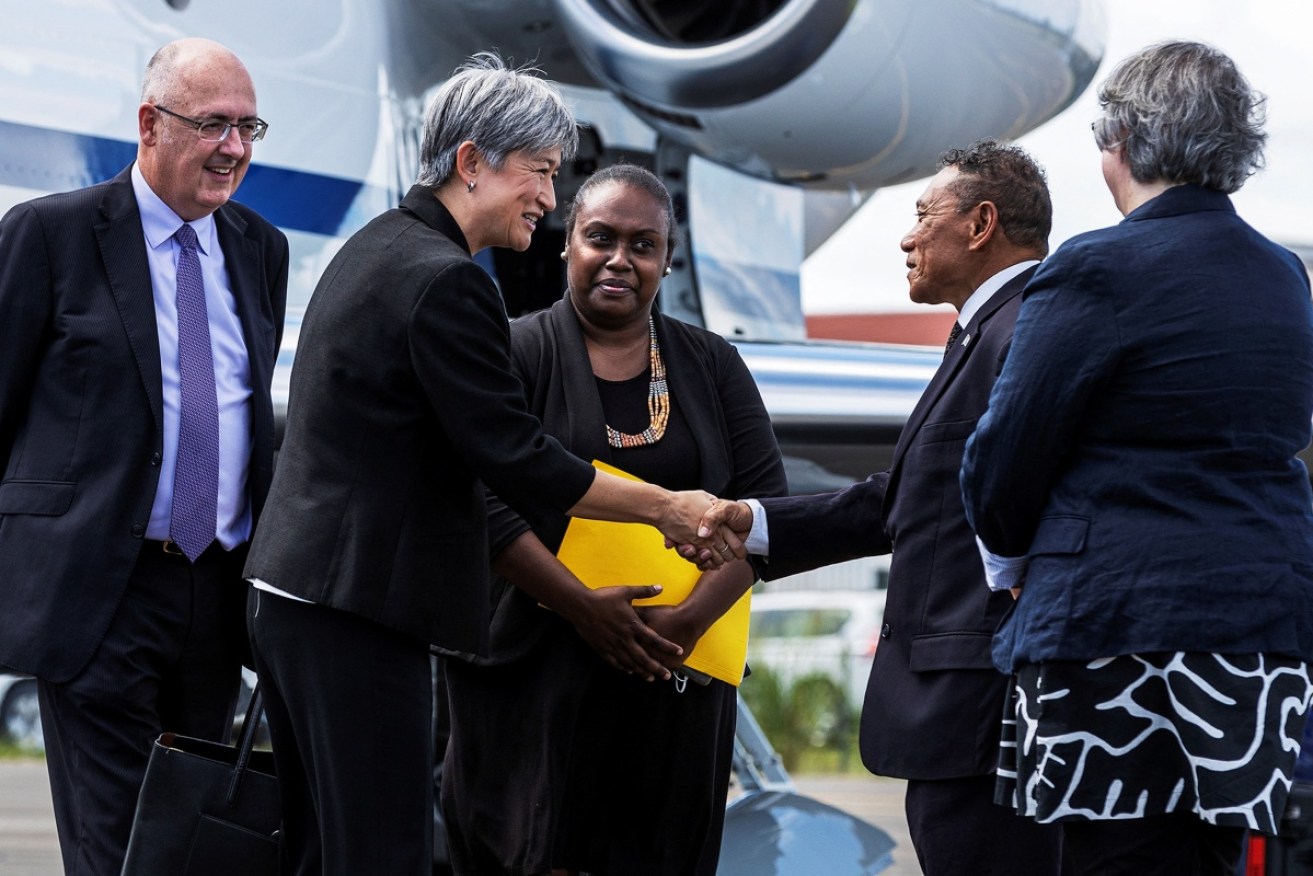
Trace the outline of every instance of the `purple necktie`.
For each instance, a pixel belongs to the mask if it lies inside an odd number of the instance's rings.
[[[176,271],[180,405],[179,430],[170,531],[170,537],[190,560],[194,561],[215,540],[219,465],[217,393],[203,280],[196,248],[196,233],[189,224],[183,224],[175,234],[181,249]]]

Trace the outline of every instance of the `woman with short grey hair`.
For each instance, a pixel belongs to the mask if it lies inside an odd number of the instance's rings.
[[[1037,271],[1026,290],[1010,353],[965,455],[962,482],[967,515],[979,535],[992,588],[1011,589],[1018,602],[994,638],[994,664],[1015,677],[1014,700],[1005,718],[1000,801],[1043,823],[1062,824],[1065,876],[1234,874],[1246,830],[1275,834],[1286,804],[1313,685],[1313,491],[1299,454],[1309,443],[1313,413],[1313,313],[1308,276],[1297,256],[1265,239],[1237,215],[1229,196],[1262,164],[1263,102],[1225,54],[1205,44],[1175,41],[1153,45],[1118,64],[1099,92],[1103,115],[1093,125],[1105,181],[1125,221],[1066,241]]]
[[[1133,178],[1142,183],[1195,184],[1230,195],[1238,191],[1252,174],[1263,167],[1265,96],[1251,89],[1228,56],[1201,43],[1177,42],[1163,44],[1125,60],[1099,89],[1102,116],[1093,124],[1098,148],[1113,152],[1120,145]]]
[[[478,53],[458,69],[446,83],[426,115],[420,154],[420,169],[416,184],[432,189],[440,188],[453,174],[458,148],[466,139],[475,143],[490,167],[501,169],[512,152],[523,151],[539,153],[559,148],[561,161],[571,160],[577,151],[578,135],[575,119],[554,88],[525,69],[511,69],[494,53]]]
[[[699,491],[673,492],[599,472],[544,434],[512,369],[507,316],[496,287],[471,256],[488,246],[526,250],[539,221],[557,205],[552,180],[577,143],[574,120],[553,88],[526,70],[509,70],[495,56],[482,54],[463,67],[438,91],[428,113],[420,178],[396,208],[376,217],[347,241],[322,276],[304,316],[291,381],[286,431],[277,470],[244,573],[253,583],[247,618],[281,788],[283,873],[428,876],[432,866],[433,818],[430,646],[477,654],[487,646],[490,599],[486,485],[517,510],[652,524],[678,544],[697,539],[698,522],[711,497]],[[572,581],[535,589],[534,599],[585,626],[608,664],[642,678],[670,675],[658,658],[681,651],[642,624],[630,605]],[[718,538],[699,540],[707,548],[733,552]]]

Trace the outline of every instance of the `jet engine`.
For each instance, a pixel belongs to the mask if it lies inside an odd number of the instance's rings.
[[[1092,78],[1102,55],[1106,25],[1096,0],[722,0],[551,0],[556,21],[565,29],[576,56],[589,73],[660,134],[709,159],[757,177],[817,189],[865,191],[933,173],[941,150],[983,137],[1015,138],[1044,122],[1071,103]]]

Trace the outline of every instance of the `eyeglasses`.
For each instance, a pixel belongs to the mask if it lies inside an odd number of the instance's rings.
[[[196,130],[200,140],[208,142],[224,142],[232,130],[237,130],[239,139],[244,143],[248,143],[261,140],[268,129],[268,123],[260,119],[231,123],[218,119],[199,120],[184,116],[161,106],[155,105],[156,110],[178,119]]]

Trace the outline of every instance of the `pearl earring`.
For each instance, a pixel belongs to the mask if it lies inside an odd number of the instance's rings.
[[[568,251],[564,250],[560,253],[560,257],[562,261],[568,261]]]
[[[666,266],[663,272],[663,276],[670,276],[672,269],[670,266]]]

